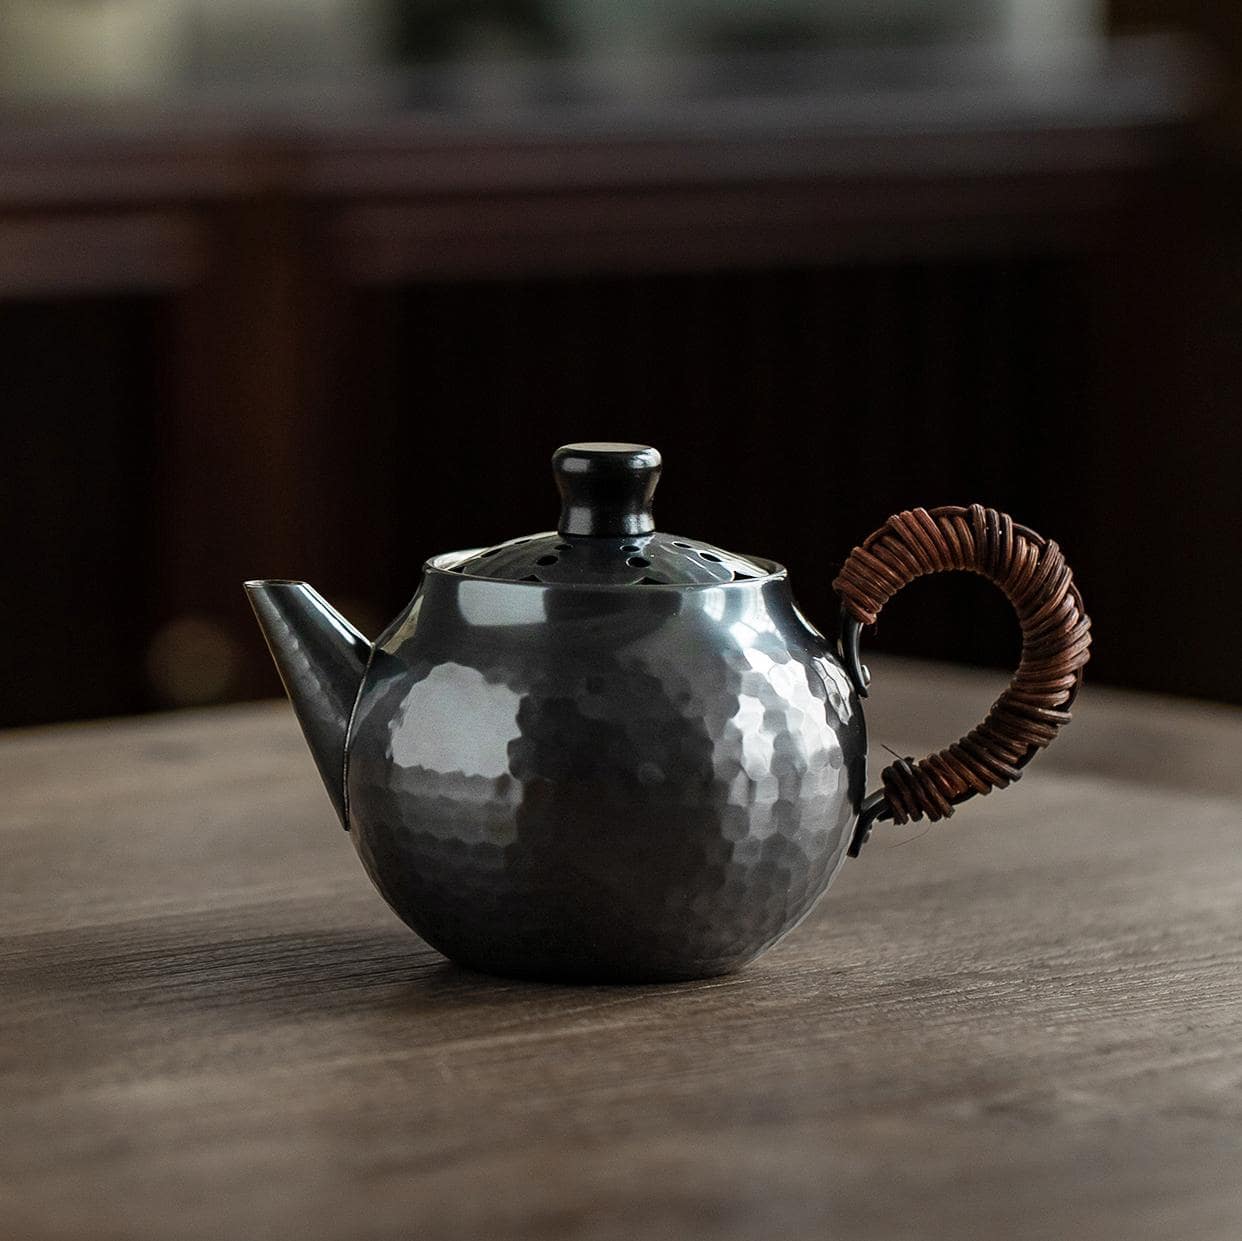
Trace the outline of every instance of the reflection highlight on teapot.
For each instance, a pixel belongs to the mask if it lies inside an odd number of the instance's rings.
[[[489,680],[478,669],[449,661],[432,668],[425,678],[412,685],[401,700],[399,720],[394,727],[391,744],[393,761],[403,767],[420,767],[435,772],[456,770],[466,777],[482,776],[493,780],[508,773],[508,745],[520,736],[517,715],[523,696],[500,681]]]

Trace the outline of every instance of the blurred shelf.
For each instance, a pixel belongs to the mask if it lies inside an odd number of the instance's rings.
[[[1172,39],[1132,39],[1076,44],[1032,61],[985,49],[938,49],[630,64],[628,85],[617,65],[496,66],[488,94],[476,73],[442,70],[357,80],[347,92],[303,85],[228,97],[218,90],[150,105],[0,112],[0,297],[169,287],[190,279],[207,263],[235,262],[220,211],[265,203],[306,218],[342,279],[361,283],[583,271],[688,270],[996,251],[1007,247],[1082,248],[1101,218],[1135,193],[1135,182],[1176,160],[1207,91],[1203,66],[1189,46]]]
[[[1125,167],[1151,160],[1160,132],[1195,119],[1210,91],[1205,63],[1189,43],[1148,36],[1068,45],[1026,58],[987,48],[942,48],[695,60],[523,64],[429,70],[246,90],[200,89],[141,103],[49,107],[0,105],[0,206],[15,207],[65,200],[111,201],[158,196],[212,196],[280,191],[291,194],[513,192],[807,177],[1033,173]]]

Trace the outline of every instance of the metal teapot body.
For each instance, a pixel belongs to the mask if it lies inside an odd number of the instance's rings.
[[[394,910],[427,941],[460,963],[495,972],[539,977],[644,980],[702,977],[739,968],[796,924],[827,886],[843,859],[864,792],[866,739],[858,698],[825,639],[798,614],[779,566],[764,578],[709,586],[596,587],[474,579],[453,573],[451,556],[432,561],[409,611],[380,638],[360,690],[346,749],[346,821],[369,876]]]

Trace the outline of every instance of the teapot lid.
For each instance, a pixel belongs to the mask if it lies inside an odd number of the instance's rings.
[[[510,540],[471,554],[453,567],[458,573],[494,579],[569,584],[707,584],[769,576],[770,566],[695,539],[655,531],[651,502],[661,471],[661,455],[653,447],[622,443],[576,443],[558,448],[551,461],[563,504],[557,530]]]

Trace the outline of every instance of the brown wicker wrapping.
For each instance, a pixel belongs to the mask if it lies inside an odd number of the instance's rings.
[[[833,584],[847,609],[860,623],[871,624],[892,595],[915,578],[929,573],[956,570],[978,573],[999,587],[1012,603],[1021,626],[1023,645],[1018,671],[980,725],[952,745],[919,761],[899,760],[883,770],[882,777],[889,815],[898,824],[926,817],[933,821],[950,816],[957,803],[1016,781],[1031,758],[1052,741],[1069,717],[1089,655],[1090,623],[1059,546],[1011,520],[1008,515],[977,505],[906,511],[893,516],[850,554]]]

